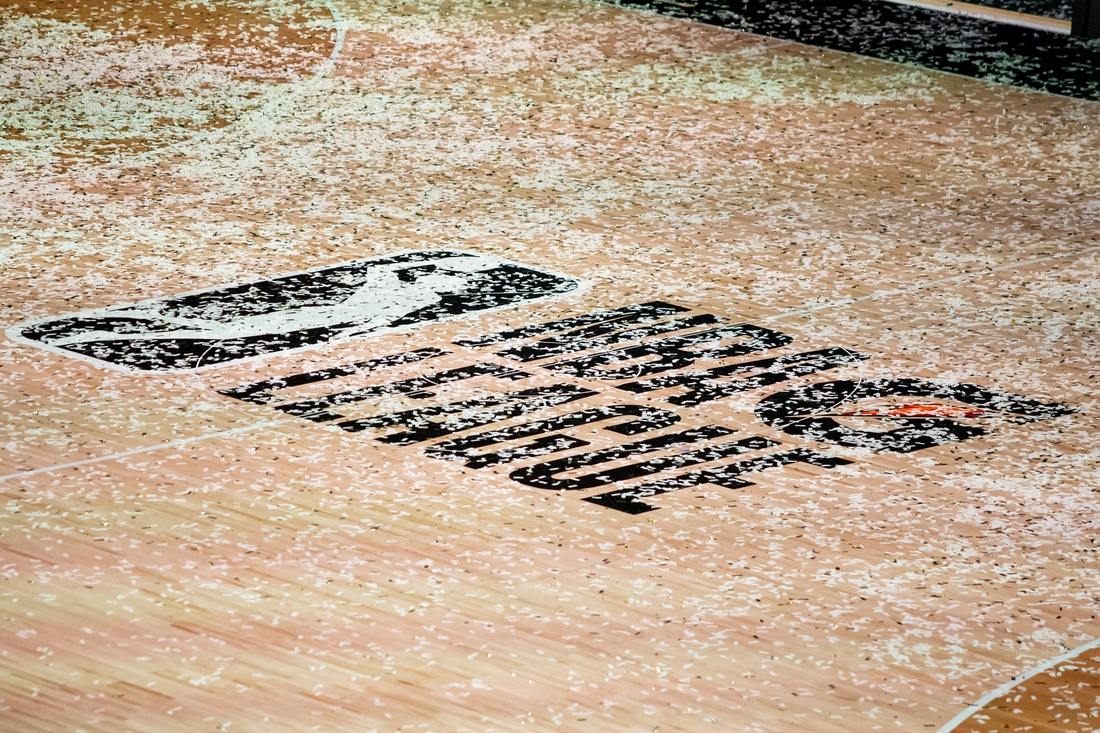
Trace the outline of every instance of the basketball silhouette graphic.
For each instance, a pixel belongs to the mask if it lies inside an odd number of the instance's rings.
[[[8,332],[12,337],[96,359],[109,364],[148,371],[187,370],[445,319],[566,294],[578,288],[578,280],[541,272],[477,254],[430,250],[323,268],[304,273],[74,314],[16,326]]]

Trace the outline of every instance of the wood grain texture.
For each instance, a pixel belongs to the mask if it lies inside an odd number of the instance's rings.
[[[123,373],[0,339],[0,731],[793,731],[935,730],[1002,682],[1097,636],[1097,278],[1100,219],[1100,106],[589,3],[340,2],[348,23],[345,50],[328,77],[312,78],[332,43],[331,17],[320,3],[120,3],[108,13],[62,2],[7,4],[0,13],[3,107],[0,299],[3,325],[411,249],[464,248],[586,279],[593,287],[575,297],[188,374]],[[828,470],[799,464],[754,474],[752,487],[697,486],[653,498],[658,511],[632,516],[580,500],[596,492],[540,491],[508,478],[518,463],[478,470],[218,393],[236,385],[433,346],[452,352],[438,359],[287,391],[299,399],[504,357],[454,341],[657,299],[793,336],[778,354],[839,347],[868,355],[866,361],[677,411],[677,431],[709,424],[845,456],[852,464]],[[768,393],[827,380],[890,377],[974,383],[1073,408],[1075,413],[1027,424],[996,418],[985,436],[905,454],[821,445],[764,425],[752,410]],[[1097,680],[1091,656],[1038,677],[959,729],[1089,730]],[[491,377],[446,385],[437,398],[455,401],[517,387]],[[545,412],[550,416],[628,399],[601,381],[575,379],[598,394]],[[418,398],[398,395],[348,408],[351,417],[416,407]],[[566,432],[600,449],[636,440],[587,425]],[[537,364],[524,388],[561,381]],[[628,398],[667,408],[658,395]]]

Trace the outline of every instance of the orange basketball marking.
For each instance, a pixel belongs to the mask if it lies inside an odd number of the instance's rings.
[[[910,404],[884,410],[871,410],[851,411],[838,413],[843,416],[849,416],[872,417],[876,416],[887,417],[948,417],[971,418],[991,416],[991,411],[972,408],[966,408],[949,405],[937,404]]]

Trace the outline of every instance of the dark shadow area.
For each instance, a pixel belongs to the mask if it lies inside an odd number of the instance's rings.
[[[979,79],[1100,102],[1100,41],[1082,39],[878,0],[687,0],[675,3],[646,0],[615,0],[615,4],[652,10],[662,14],[841,51],[963,75]]]

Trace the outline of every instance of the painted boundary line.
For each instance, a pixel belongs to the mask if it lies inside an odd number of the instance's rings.
[[[0,476],[0,482],[28,477],[44,473],[79,467],[96,463],[110,461],[159,450],[182,447],[191,443],[214,438],[235,435],[280,424],[276,421],[264,421],[255,424],[208,434],[179,439],[174,441],[142,447],[98,457],[91,458],[4,475]]]
[[[968,706],[937,731],[937,733],[949,733],[991,702],[996,699],[1005,695],[1018,685],[1057,665],[1076,657],[1093,648],[1100,647],[1100,638],[1097,638],[1063,654],[1053,658],[1012,679]]]

